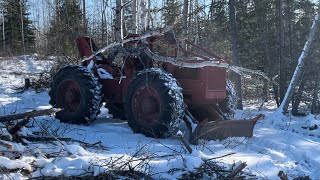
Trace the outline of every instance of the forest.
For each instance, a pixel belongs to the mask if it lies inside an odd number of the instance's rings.
[[[222,57],[230,63],[243,67],[262,71],[270,78],[274,79],[276,83],[271,84],[266,82],[256,86],[254,97],[268,98],[269,90],[273,91],[272,95],[278,106],[282,101],[307,38],[317,9],[317,3],[309,0],[256,0],[231,1],[221,0],[186,0],[182,1],[172,0],[155,1],[149,0],[123,0],[119,1],[103,0],[82,1],[78,0],[43,0],[39,1],[33,0],[23,1],[11,0],[1,2],[2,18],[0,44],[3,55],[16,55],[32,53],[37,53],[45,56],[58,55],[67,57],[67,62],[75,62],[79,59],[75,43],[75,38],[83,35],[93,37],[99,48],[115,41],[117,34],[122,38],[131,33],[142,33],[152,29],[160,28],[170,25],[179,17],[179,22],[174,28],[175,36],[181,39],[185,39],[204,47]],[[316,38],[305,66],[292,101],[292,113],[297,115],[305,113],[306,109],[299,110],[299,103],[307,104],[309,111],[317,112],[319,108],[317,95],[319,74],[316,69],[318,62],[317,57],[318,53],[317,44],[318,40]],[[245,85],[239,92],[239,84],[241,80],[236,78],[239,100],[238,108],[242,109],[242,93],[248,99],[251,93]],[[242,77],[242,84],[247,83]]]
[[[0,0],[0,179],[177,179],[316,179],[320,177],[320,115],[319,85],[320,79],[319,63],[320,51],[319,29],[320,25],[320,2],[315,0]],[[212,101],[199,98],[208,94]],[[213,68],[218,74],[208,75]]]

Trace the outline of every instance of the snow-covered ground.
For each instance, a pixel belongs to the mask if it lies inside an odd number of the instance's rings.
[[[85,175],[90,174],[97,175],[108,170],[117,169],[132,168],[146,172],[156,179],[172,179],[179,178],[184,173],[193,171],[203,163],[203,159],[213,158],[217,163],[229,169],[236,163],[245,162],[249,165],[243,170],[249,174],[254,174],[260,179],[280,179],[276,176],[280,170],[288,174],[289,179],[300,176],[309,176],[313,179],[320,179],[320,129],[315,127],[320,125],[320,115],[309,115],[305,117],[289,117],[275,113],[273,104],[261,111],[257,111],[254,106],[247,103],[245,111],[237,111],[236,118],[249,118],[261,113],[265,115],[264,119],[259,121],[255,127],[253,138],[229,138],[221,142],[217,141],[202,142],[198,145],[192,145],[193,153],[189,154],[181,144],[179,140],[173,139],[158,139],[148,138],[140,134],[134,134],[125,121],[112,118],[107,109],[102,108],[98,119],[88,126],[74,125],[61,123],[53,117],[39,117],[29,123],[28,128],[24,128],[21,133],[25,135],[33,134],[67,138],[71,138],[80,142],[56,141],[44,143],[36,142],[29,142],[27,146],[19,143],[13,143],[14,147],[11,152],[0,146],[0,166],[9,169],[25,169],[22,171],[3,172],[0,178],[9,177],[16,179],[44,176],[75,175]],[[13,89],[23,85],[25,76],[49,69],[52,61],[45,61],[35,60],[29,57],[25,60],[17,58],[13,60],[0,60],[0,115],[4,115],[28,111],[34,109],[41,109],[50,108],[47,91],[37,93],[32,90],[17,94]],[[22,154],[22,156],[15,156],[15,154]]]

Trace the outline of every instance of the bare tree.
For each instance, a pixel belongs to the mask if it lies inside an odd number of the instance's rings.
[[[86,16],[86,1],[84,0],[82,1],[83,5],[83,31],[85,35],[87,33],[87,29]]]
[[[298,63],[295,70],[288,88],[284,98],[279,108],[278,109],[283,113],[287,113],[290,100],[294,92],[296,86],[299,80],[302,73],[305,62],[305,60],[307,57],[311,49],[312,44],[319,30],[319,10],[318,8],[318,12],[314,19],[308,38],[304,46],[301,54],[298,60]]]
[[[233,0],[229,0],[229,21],[231,33],[232,49],[233,63],[238,66],[240,65],[239,55],[238,48],[238,38],[237,31],[236,18],[235,5],[235,1]],[[237,108],[239,109],[243,109],[242,100],[241,80],[241,76],[237,74],[235,74],[235,82],[238,98]]]
[[[183,3],[184,1],[183,6],[183,26],[182,24],[183,32],[183,36],[186,37],[187,37],[188,33],[188,22],[189,6],[189,0],[184,0]],[[187,48],[185,44],[182,46],[185,48]]]
[[[20,10],[21,26],[21,36],[22,40],[20,41],[22,41],[23,53],[25,54],[26,51],[25,46],[25,39],[24,28],[24,24],[23,9],[23,4],[22,0],[19,1],[20,6]]]
[[[137,30],[138,29],[137,26],[137,0],[132,0],[131,4],[132,6],[131,5],[132,11],[132,19],[130,19],[134,22],[132,22],[134,29],[134,33],[138,33]]]
[[[2,36],[3,40],[3,51],[5,52],[6,47],[5,49],[6,46],[5,39],[6,38],[5,35],[5,23],[4,12],[2,8],[2,34],[3,38]]]
[[[283,4],[282,0],[279,0],[278,10],[279,16],[279,42],[280,48],[279,46],[280,60],[280,66],[279,71],[280,69],[280,103],[283,99],[285,94],[286,84],[286,71],[284,55],[284,33],[283,16]]]
[[[116,3],[116,14],[114,28],[115,26],[115,40],[118,41],[122,40],[123,36],[123,31],[122,27],[123,23],[122,21],[123,17],[123,10],[122,6],[123,4],[122,0],[117,0]]]

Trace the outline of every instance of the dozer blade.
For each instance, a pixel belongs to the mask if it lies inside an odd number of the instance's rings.
[[[244,120],[231,120],[217,121],[213,121],[209,122],[207,119],[200,122],[193,132],[190,139],[190,143],[193,144],[197,144],[199,139],[210,140],[221,140],[225,139],[229,137],[252,137],[253,135],[253,129],[256,123],[259,119],[263,117],[262,113],[254,118],[248,120],[242,119]]]

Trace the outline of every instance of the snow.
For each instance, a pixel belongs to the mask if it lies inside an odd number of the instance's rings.
[[[105,69],[101,68],[98,68],[97,70],[98,76],[99,74],[100,79],[113,79],[113,78],[112,74],[108,73]]]
[[[62,175],[69,176],[90,174],[96,176],[109,170],[120,169],[124,170],[134,166],[136,170],[147,172],[155,179],[177,179],[187,172],[193,171],[203,163],[203,159],[211,159],[229,169],[242,162],[246,162],[248,166],[244,169],[245,172],[257,175],[259,179],[279,179],[276,174],[281,170],[288,174],[290,179],[300,176],[309,176],[313,179],[320,178],[320,128],[314,129],[310,127],[320,126],[320,115],[311,115],[300,117],[285,116],[275,111],[274,103],[266,106],[262,111],[256,110],[257,104],[245,103],[245,110],[236,112],[236,118],[250,118],[261,113],[266,116],[255,125],[253,138],[234,137],[221,141],[201,141],[199,145],[191,145],[193,151],[190,155],[177,139],[155,139],[146,137],[140,134],[133,133],[127,123],[118,119],[113,119],[106,108],[102,108],[97,120],[87,126],[76,125],[61,123],[53,117],[38,117],[19,133],[23,135],[40,134],[48,133],[57,137],[71,138],[86,143],[74,142],[28,142],[28,145],[13,142],[13,149],[11,155],[7,152],[0,157],[0,167],[13,170],[6,174],[0,175],[1,180],[4,176],[14,179],[24,179],[45,176],[58,176]],[[31,73],[38,73],[50,67],[51,61],[41,61],[31,57],[25,57],[26,61],[18,58],[0,61],[1,74],[0,81],[0,115],[9,114],[37,109],[51,108],[48,104],[49,97],[46,91],[38,93],[31,89],[18,95],[12,88],[23,85],[23,80]],[[25,169],[31,174],[26,174],[21,171],[13,171],[17,169]],[[23,156],[14,156],[15,151]],[[0,146],[1,151],[6,149]],[[48,132],[43,132],[43,128]],[[186,133],[181,130],[181,134]]]
[[[0,157],[0,167],[6,167],[8,169],[13,169],[24,168],[28,170],[28,171],[32,171],[32,169],[30,165],[20,160],[10,160],[9,158],[5,157]]]

